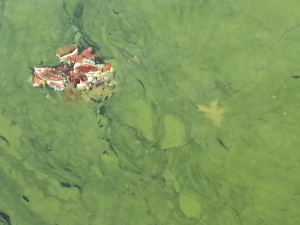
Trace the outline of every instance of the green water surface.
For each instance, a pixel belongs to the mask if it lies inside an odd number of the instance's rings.
[[[0,0],[0,138],[0,225],[219,225],[267,225],[300,225],[300,138],[300,78],[300,43],[300,2],[295,0],[278,1],[216,0],[85,0]],[[59,46],[75,43],[83,47],[91,46],[109,62],[113,63],[118,84],[117,89],[113,96],[102,103],[66,100],[64,93],[44,88],[32,88],[28,82],[33,66],[53,66],[58,63],[54,53]],[[217,100],[219,109],[225,108],[221,125],[217,126],[203,112],[197,111],[197,105],[208,106]]]

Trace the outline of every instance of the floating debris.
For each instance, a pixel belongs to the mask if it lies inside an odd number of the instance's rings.
[[[34,67],[32,76],[30,80],[31,85],[35,87],[50,87],[57,91],[61,91],[66,90],[67,97],[73,100],[78,98],[78,96],[85,100],[95,98],[99,98],[111,95],[116,84],[112,72],[113,68],[111,63],[103,64],[96,63],[101,60],[94,60],[101,57],[100,55],[92,54],[92,47],[86,48],[79,53],[77,45],[71,44],[60,48],[56,51],[56,55],[59,59],[61,64],[55,67]],[[90,94],[82,93],[86,91],[92,92]],[[82,92],[81,94],[75,93],[78,91]]]

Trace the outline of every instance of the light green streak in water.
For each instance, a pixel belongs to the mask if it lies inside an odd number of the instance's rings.
[[[60,1],[1,1],[0,26],[1,105],[0,134],[7,138],[11,145],[0,139],[0,211],[10,216],[12,224],[32,225],[63,224],[144,224],[201,224],[208,225],[223,224],[299,224],[299,162],[300,158],[299,147],[299,81],[290,77],[299,74],[299,6],[297,1],[289,0],[279,4],[272,1],[175,1],[65,1],[68,14],[77,16],[72,25]],[[63,94],[49,90],[30,87],[27,82],[31,67],[43,61],[44,65],[54,65],[57,61],[54,55],[55,49],[87,36],[101,47],[101,55],[112,56],[118,79],[118,91],[104,104],[108,117],[97,114],[97,104],[65,101]],[[205,105],[216,99],[231,112],[225,115],[224,125],[219,129],[215,127],[194,106],[198,104]],[[127,60],[134,55],[138,56],[136,60]],[[75,32],[83,28],[84,35]],[[121,14],[113,14],[113,9]]]

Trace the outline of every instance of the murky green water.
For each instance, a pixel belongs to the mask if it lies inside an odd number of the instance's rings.
[[[1,101],[0,108],[0,224],[27,225],[122,224],[159,225],[272,224],[300,224],[300,191],[300,154],[299,150],[300,80],[291,76],[300,76],[300,25],[300,3],[295,0],[288,0],[282,3],[272,1],[172,0],[154,1],[87,0],[44,1],[24,0],[0,0],[0,88]],[[66,100],[63,93],[29,86],[27,81],[33,66],[55,65],[57,60],[54,54],[57,47],[76,42],[85,47],[91,46],[113,63],[118,81],[118,91],[100,107],[99,103],[78,101],[72,102]],[[197,111],[197,105],[201,105],[208,113]]]

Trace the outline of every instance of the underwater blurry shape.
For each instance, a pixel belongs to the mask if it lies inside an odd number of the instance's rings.
[[[219,102],[220,101],[217,100],[210,102],[209,106],[198,105],[197,108],[197,109],[199,112],[203,112],[207,118],[211,121],[213,125],[219,128],[222,126],[222,122],[224,118],[224,114],[228,111],[226,108],[222,108],[218,106]]]
[[[192,193],[180,193],[179,196],[179,204],[180,208],[184,215],[188,218],[201,218],[203,214],[203,208],[200,202],[197,198],[198,197],[196,194]]]

